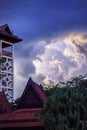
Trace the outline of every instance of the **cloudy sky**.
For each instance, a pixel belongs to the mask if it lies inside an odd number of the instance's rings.
[[[87,0],[0,0],[0,25],[7,24],[8,24],[11,30],[16,35],[24,39],[23,40],[22,42],[15,45],[15,58],[14,62],[15,72],[15,90],[14,88],[15,95],[14,93],[15,98],[20,96],[25,87],[28,80],[30,76],[31,76],[34,81],[40,84],[46,85],[59,83],[57,82],[61,81],[65,81],[73,77],[78,75],[87,73]]]

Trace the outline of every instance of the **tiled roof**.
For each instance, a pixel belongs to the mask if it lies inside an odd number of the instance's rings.
[[[6,29],[7,24],[0,26],[0,32],[4,31],[5,27]]]
[[[23,40],[22,39],[17,37],[18,36],[13,35],[13,34],[10,29],[8,25],[9,24],[5,24],[5,25],[0,26],[0,38],[1,40],[8,39],[13,41],[13,43],[19,42]]]
[[[9,33],[12,34],[12,33],[9,28],[7,24],[0,26],[0,32],[4,32],[7,27],[9,29]]]
[[[23,127],[38,126],[42,126],[42,124],[40,122],[40,116],[39,115],[35,115],[35,113],[42,110],[42,108],[37,108],[29,109],[31,108],[27,109],[21,109],[14,111],[13,112],[1,115],[0,116],[0,128],[16,127]]]
[[[45,93],[43,89],[42,90],[41,86],[34,82],[35,87],[37,91],[41,98],[42,98],[43,102],[47,102],[47,98]]]
[[[0,113],[4,113],[12,111],[11,110],[11,108],[9,103],[4,93],[0,92]]]
[[[42,103],[43,104],[47,102],[47,98],[45,92],[40,85],[39,85],[32,80],[31,77],[30,77],[24,91],[20,99],[20,101],[18,105],[18,109],[21,103],[22,103],[23,99],[27,92],[30,86],[32,86],[33,89],[38,97]]]
[[[41,126],[39,127],[43,126],[40,121],[40,115],[36,115],[36,113],[41,111],[43,108],[42,106],[38,108],[25,108],[27,107],[20,109],[18,109],[14,111],[7,113],[3,114],[2,112],[0,115],[0,128],[13,128],[18,127],[16,128],[21,127],[32,127]],[[34,82],[33,82],[31,78],[30,78],[27,84],[23,94],[22,95],[20,103],[21,101],[22,103],[22,100],[26,94],[26,91],[27,93],[29,87],[32,86],[33,88],[33,89],[37,95],[40,99],[42,103],[42,104],[48,101],[47,100],[47,99],[44,91],[41,86]],[[7,101],[4,96],[3,93],[0,93],[0,98],[2,102],[2,104],[4,104],[5,105],[4,108],[8,107],[6,105],[8,105],[8,102],[5,101]]]

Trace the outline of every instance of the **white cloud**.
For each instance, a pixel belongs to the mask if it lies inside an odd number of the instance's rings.
[[[84,40],[84,37],[82,33],[74,35],[75,34],[73,34],[60,38],[51,39],[48,43],[48,41],[36,41],[36,45],[34,40],[34,43],[26,44],[25,43],[25,48],[22,48],[22,57],[16,58],[15,61],[15,88],[15,92],[18,93],[22,92],[24,88],[29,77],[30,76],[32,76],[33,80],[37,82],[37,83],[41,83],[46,85],[50,84],[57,83],[60,81],[68,80],[69,79],[73,76],[78,76],[76,75],[82,74],[87,72],[87,58],[85,54],[81,51],[81,54],[78,50],[79,48],[72,42],[74,41],[80,45],[81,43],[81,47],[86,44],[87,43],[85,43],[87,39]],[[18,96],[18,94],[15,94],[15,96]]]
[[[46,79],[44,81],[45,84],[47,84],[48,79],[52,79],[54,83],[56,83],[60,80],[67,80],[71,77],[77,75],[78,75],[85,72],[84,70],[87,68],[82,67],[86,65],[87,60],[83,53],[79,53],[77,50],[76,46],[73,44],[73,40],[80,41],[81,43],[78,44],[86,44],[82,42],[85,41],[87,40],[85,39],[86,40],[81,39],[82,37],[83,39],[83,35],[82,34],[79,34],[77,36],[73,34],[74,35],[70,35],[65,37],[60,40],[58,37],[58,39],[56,38],[55,40],[51,40],[49,44],[48,43],[46,47],[45,45],[45,50],[44,54],[40,55],[37,56],[41,59],[42,62],[36,61],[38,60],[33,60],[34,64],[36,68],[36,72],[38,76],[39,73],[44,73],[42,74],[46,76]],[[80,35],[81,35],[81,37],[80,39]],[[35,74],[34,77],[35,79]]]

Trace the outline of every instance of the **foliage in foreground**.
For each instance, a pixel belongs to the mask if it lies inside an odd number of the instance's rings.
[[[58,85],[54,87],[47,90],[48,98],[48,102],[45,104],[44,109],[41,113],[42,124],[43,122],[46,130],[87,130],[87,80],[85,80],[82,78],[77,78],[73,80],[72,79],[72,83],[71,81],[64,84],[63,82],[63,85],[66,85],[62,88],[61,89],[60,85]],[[74,83],[74,87],[70,87],[73,85]],[[75,88],[75,84],[76,82],[76,86]]]

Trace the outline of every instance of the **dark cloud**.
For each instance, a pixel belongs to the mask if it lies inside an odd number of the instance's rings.
[[[32,62],[33,61],[26,58],[20,59],[20,58],[16,60],[15,63],[15,64],[17,67],[15,67],[19,70],[17,70],[18,74],[19,75],[23,76],[25,78],[26,77],[30,77],[28,76],[35,73],[35,67]],[[16,65],[16,64],[17,64],[18,65]]]
[[[47,38],[65,33],[65,34],[72,31],[82,31],[87,30],[87,17],[86,19],[87,11],[87,1],[85,0],[45,0],[30,0],[28,1],[22,0],[16,1],[18,0],[9,1],[11,0],[6,0],[4,1],[3,1],[0,7],[0,16],[3,17],[3,23],[6,22],[11,25],[12,30],[16,30],[14,31],[17,32],[18,35],[22,36],[22,38],[29,40],[27,41],[32,40],[42,38],[42,39]]]
[[[87,39],[87,34],[84,34],[83,37],[83,39]]]
[[[21,76],[22,75],[24,77],[28,77],[30,75],[35,74],[36,70],[36,69],[33,63],[33,60],[37,60],[41,62],[42,62],[41,57],[40,59],[38,55],[44,54],[45,50],[45,46],[46,42],[44,41],[36,41],[35,43],[35,41],[31,43],[26,43],[28,44],[24,45],[24,48],[20,48],[20,51],[18,51],[16,56],[19,58],[19,62],[20,68],[23,68],[19,70],[21,71],[18,70]],[[21,59],[23,60],[20,60]]]
[[[41,73],[37,74],[35,78],[38,83],[42,83],[43,85],[43,82],[46,77],[46,76]]]
[[[60,81],[64,81],[64,74],[62,73],[60,74],[59,74],[57,78],[58,82]]]
[[[25,77],[29,77],[27,76],[30,75],[34,73],[35,73],[35,67],[31,61],[29,63],[29,59],[28,62],[24,64],[23,62],[22,65],[22,71],[23,72],[19,73]]]
[[[45,51],[45,43],[46,45],[45,41],[32,41],[34,42],[30,43],[29,42],[25,44],[24,48],[21,48],[21,51],[19,52],[19,56],[22,55],[20,56],[27,57],[32,60],[35,59],[37,59],[38,57],[38,55],[40,55],[44,53]],[[39,60],[40,60],[41,59],[39,59]]]
[[[36,60],[37,60],[41,62],[42,62],[41,57],[40,59],[37,55]]]
[[[78,52],[84,54],[87,58],[87,43],[83,44],[79,43],[78,45],[77,43],[74,39],[73,42],[73,43],[76,47]]]
[[[81,44],[77,44],[77,41],[73,41],[73,45],[74,45],[77,51],[77,55],[71,56],[65,56],[63,53],[64,51],[67,47],[67,45],[61,42],[62,46],[60,46],[59,51],[56,49],[52,49],[46,56],[46,45],[48,46],[49,44],[49,47],[52,42],[51,43],[50,39],[57,39],[55,38],[61,36],[65,35],[64,36],[70,33],[70,34],[75,32],[79,33],[80,32],[87,32],[87,0],[0,0],[0,24],[5,24],[7,23],[10,27],[13,32],[14,30],[14,34],[19,36],[23,38],[23,42],[17,45],[15,45],[15,56],[20,60],[18,61],[17,61],[19,68],[18,72],[20,76],[19,79],[21,83],[19,86],[22,86],[22,80],[26,78],[29,75],[33,75],[35,74],[37,81],[37,82],[41,82],[43,83],[46,79],[52,85],[55,80],[57,81],[61,81],[65,79],[69,78],[69,76],[81,73],[85,73],[87,66],[87,61],[85,58],[81,63],[81,59],[78,58],[78,53],[83,54],[87,57],[87,43]],[[47,71],[44,74],[42,69],[40,75],[36,73],[36,69],[34,65],[33,64],[33,60],[38,60],[42,65],[46,61],[45,66],[42,67],[43,70],[46,66]],[[48,63],[53,62],[54,64],[54,60],[56,60],[60,62],[59,64],[52,66]],[[42,54],[45,55],[45,61],[40,57]],[[87,35],[84,35],[82,39],[87,38]],[[55,59],[52,61],[52,56],[55,56]],[[41,40],[45,40],[47,42],[45,42]],[[61,68],[61,73],[60,70],[60,66]],[[58,49],[59,43],[57,47]],[[47,72],[49,72],[48,76]],[[74,58],[77,57],[77,59]],[[81,56],[82,59],[82,55]]]

